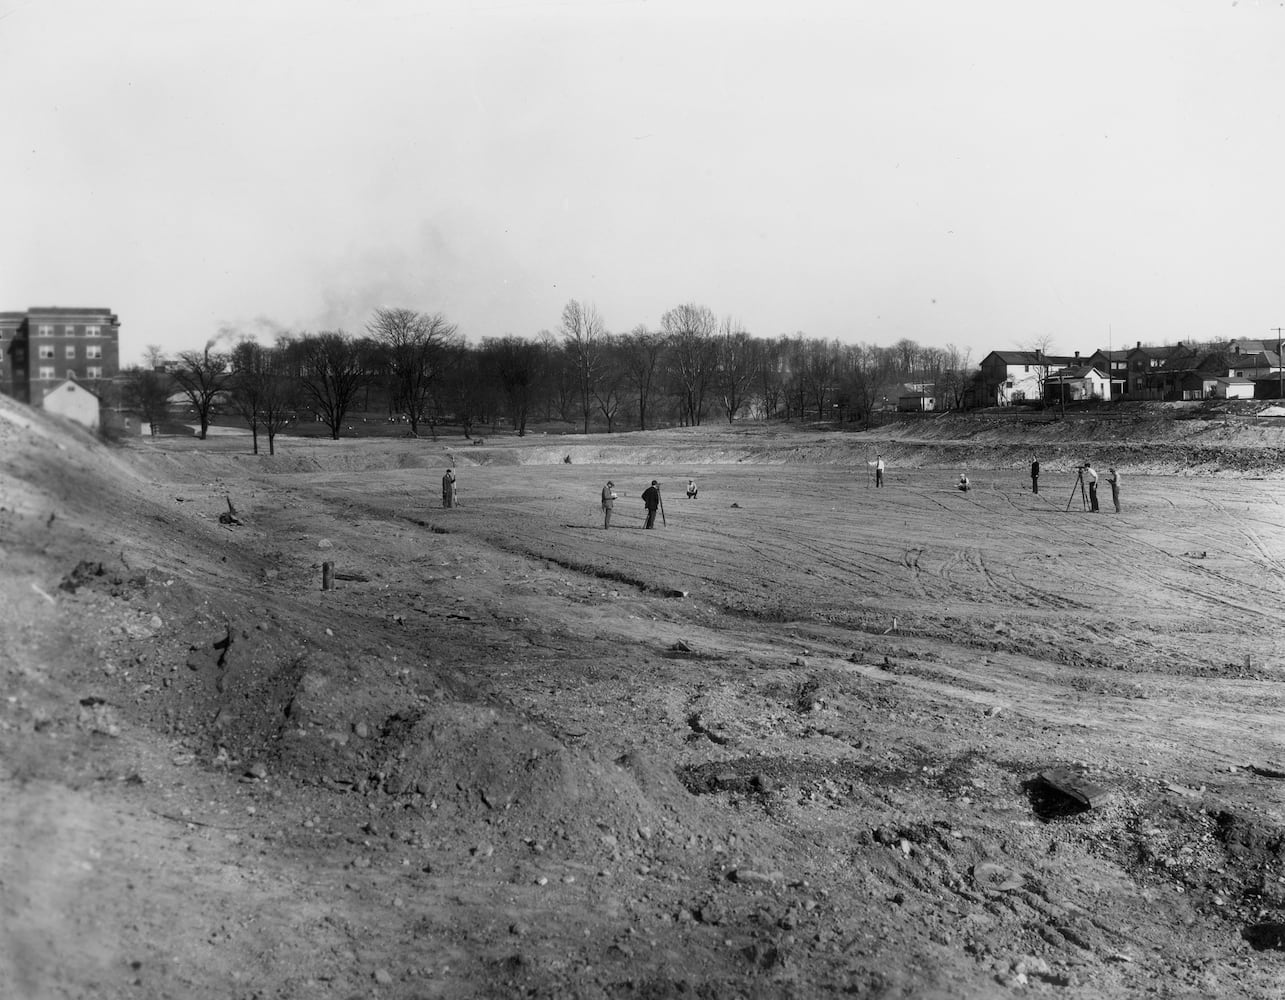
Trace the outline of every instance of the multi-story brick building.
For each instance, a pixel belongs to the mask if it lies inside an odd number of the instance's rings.
[[[119,319],[109,308],[39,307],[22,312],[0,312],[0,390],[24,402],[39,405],[47,389],[69,377],[92,385],[115,376],[119,370]]]

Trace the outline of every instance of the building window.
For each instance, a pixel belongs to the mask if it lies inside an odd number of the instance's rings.
[[[43,336],[52,336],[54,332],[54,327],[47,325],[42,325],[38,327],[38,335]]]
[[[75,327],[72,325],[64,325],[64,335],[74,335],[75,331]]]
[[[98,366],[87,366],[86,371],[86,378],[91,379],[101,379],[103,376],[103,369]]]
[[[45,360],[53,359],[55,357],[55,353],[53,345],[44,344],[39,346],[39,358]]]
[[[86,336],[91,337],[96,337],[100,336],[100,326],[87,326],[85,330]]]
[[[74,344],[68,344],[65,349],[65,357],[68,359],[76,359],[76,348]]]
[[[102,359],[102,345],[86,345],[86,358],[91,359]]]
[[[37,378],[40,380],[51,380],[55,378],[55,370],[54,366],[39,366]]]

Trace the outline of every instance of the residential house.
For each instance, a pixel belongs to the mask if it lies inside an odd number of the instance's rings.
[[[1244,378],[1255,384],[1252,398],[1271,399],[1285,397],[1285,366],[1281,353],[1273,348],[1259,347],[1260,342],[1240,342],[1237,347],[1254,346],[1254,350],[1231,350],[1227,355],[1227,374],[1229,378]]]
[[[1045,391],[1045,400],[1050,403],[1064,403],[1097,400],[1106,400],[1110,398],[1110,380],[1108,375],[1093,365],[1081,364],[1060,369],[1049,373],[1044,385]]]
[[[1089,356],[1086,363],[1109,375],[1110,387],[1110,398],[1114,400],[1127,397],[1129,385],[1128,370],[1128,349],[1108,350],[1099,349]]]
[[[1073,357],[1050,355],[1035,351],[993,351],[980,362],[980,397],[977,404],[984,406],[1005,406],[1023,402],[1039,402],[1043,397],[1045,381],[1050,371],[1080,362],[1078,353]]]
[[[1228,342],[1228,350],[1235,354],[1253,354],[1266,351],[1279,351],[1281,344],[1280,340],[1233,339]]]
[[[1228,375],[1255,380],[1280,373],[1282,367],[1281,356],[1273,350],[1261,350],[1250,353],[1232,353],[1228,355]]]
[[[23,402],[38,404],[53,385],[72,377],[83,384],[92,384],[114,377],[119,370],[119,318],[108,308],[34,307],[24,313],[0,312],[0,353],[3,368],[0,372],[0,390]]]
[[[1180,341],[1177,345],[1158,347],[1151,346],[1145,347],[1138,341],[1136,347],[1127,351],[1128,382],[1125,397],[1137,399],[1163,399],[1165,380],[1158,376],[1158,370],[1175,358],[1184,358],[1195,353],[1191,348],[1185,347]]]
[[[1168,400],[1196,401],[1212,398],[1219,378],[1227,377],[1229,358],[1225,350],[1199,352],[1189,347],[1180,352],[1176,352],[1149,372],[1145,379],[1149,398]]]
[[[43,388],[43,395],[39,401],[39,406],[47,412],[70,419],[95,432],[100,428],[102,401],[98,395],[80,384],[74,378],[70,378]]]

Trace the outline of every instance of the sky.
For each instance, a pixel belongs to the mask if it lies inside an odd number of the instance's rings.
[[[122,363],[140,362],[151,344],[171,355],[223,338],[338,329],[359,334],[379,306],[442,313],[468,340],[556,331],[568,300],[595,305],[610,332],[657,328],[668,308],[696,302],[758,337],[789,335],[886,345],[905,339],[972,354],[1040,345],[1062,353],[1190,339],[1273,338],[1285,315],[1285,2],[1245,0],[1091,0],[1059,4],[1012,0],[859,0],[786,2],[691,0],[0,0],[0,311],[50,305],[111,307],[121,318]]]

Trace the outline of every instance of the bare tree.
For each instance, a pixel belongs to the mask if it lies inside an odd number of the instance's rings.
[[[483,382],[478,353],[461,344],[456,344],[451,349],[453,357],[448,360],[440,391],[445,406],[461,426],[464,436],[469,439],[475,424],[485,421],[488,413],[496,409],[491,405],[494,396],[493,387]],[[431,427],[435,427],[437,413],[431,412],[426,415]]]
[[[817,420],[822,421],[829,418],[828,405],[833,402],[839,346],[838,342],[815,341],[809,341],[804,358],[804,365],[801,375],[806,394],[816,408]]]
[[[352,338],[340,330],[304,336],[297,348],[299,355],[299,385],[304,395],[315,407],[322,420],[330,429],[332,439],[338,440],[345,416],[367,377],[362,350]]]
[[[807,403],[807,388],[806,371],[809,349],[809,343],[800,332],[796,332],[793,337],[783,338],[781,342],[785,364],[785,392],[787,416],[788,421],[791,409],[797,410],[800,420],[804,420]]]
[[[231,377],[228,354],[211,351],[210,344],[202,352],[190,351],[180,354],[178,365],[173,373],[173,377],[195,410],[199,423],[199,438],[205,441],[217,398],[226,387]]]
[[[595,381],[593,392],[595,404],[607,422],[607,432],[611,433],[614,428],[615,417],[624,398],[624,394],[628,384],[628,375],[625,356],[621,339],[609,335],[604,338],[599,376]]]
[[[576,372],[569,352],[561,340],[548,330],[542,330],[538,336],[543,356],[545,392],[544,401],[544,416],[546,421],[552,420],[555,414],[562,421],[570,422],[573,402],[576,389]]]
[[[689,303],[672,308],[661,317],[661,328],[668,341],[669,371],[679,396],[685,421],[691,425],[700,425],[704,414],[705,397],[713,372],[714,345],[712,339],[718,324],[711,310],[704,306]]]
[[[163,348],[159,345],[152,344],[145,347],[144,354],[144,359],[146,367],[152,370],[163,369],[165,362],[165,356]]]
[[[542,375],[545,353],[542,344],[512,336],[484,340],[481,347],[484,369],[497,381],[505,399],[514,428],[519,436],[524,436],[531,407]]]
[[[457,358],[456,348],[460,343],[456,326],[450,323],[439,313],[430,315],[400,308],[386,309],[377,309],[367,328],[373,340],[381,345],[385,352],[399,402],[407,415],[412,433],[418,435],[420,425],[431,413],[435,405],[433,393],[448,365]],[[434,421],[430,421],[430,429],[435,436]]]
[[[1032,352],[1035,356],[1034,370],[1037,378],[1038,390],[1038,397],[1042,402],[1046,397],[1045,387],[1049,374],[1054,367],[1048,358],[1053,338],[1046,334],[1032,338],[1024,349]]]
[[[620,339],[619,347],[627,381],[634,391],[638,406],[639,429],[645,431],[651,402],[656,390],[656,380],[660,370],[660,363],[665,346],[665,338],[661,334],[650,332],[641,325]]]
[[[962,351],[954,345],[948,345],[943,354],[943,368],[937,382],[936,394],[942,401],[943,409],[962,409],[966,401],[968,389],[972,381],[970,366],[971,347]]]
[[[252,433],[252,447],[254,455],[259,453],[259,434],[261,430],[267,435],[270,456],[275,454],[275,436],[290,422],[294,400],[293,383],[282,370],[281,353],[278,349],[264,347],[252,341],[243,341],[232,352],[233,377],[231,383],[233,404],[245,419]]]
[[[729,316],[722,322],[715,344],[715,388],[728,422],[732,423],[738,413],[747,403],[751,386],[757,373],[758,343]]]
[[[590,416],[594,405],[593,397],[600,366],[602,345],[605,335],[605,328],[602,319],[593,305],[571,300],[564,307],[561,324],[561,330],[565,347],[574,365],[584,424],[584,434],[588,433]]]
[[[785,359],[787,344],[783,338],[776,340],[765,340],[758,343],[755,378],[765,417],[770,419],[776,416],[784,396],[786,386]]]

